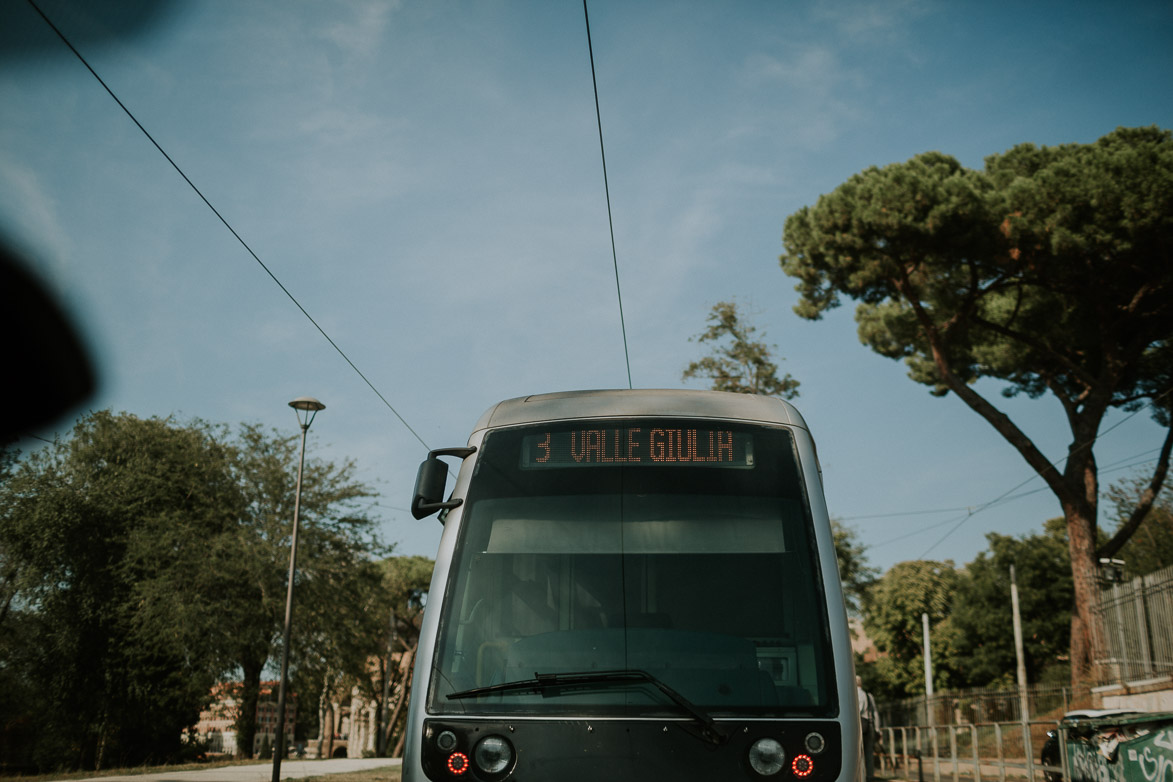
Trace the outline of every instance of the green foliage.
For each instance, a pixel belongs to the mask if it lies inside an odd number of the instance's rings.
[[[1037,683],[1049,668],[1066,669],[1070,628],[1071,608],[1074,596],[1067,542],[1062,518],[1047,522],[1045,533],[1016,538],[992,533],[987,535],[989,550],[982,552],[962,571],[950,621],[955,636],[951,642],[950,666],[956,671],[961,686],[987,686],[1000,682],[1015,685],[1016,656],[1013,640],[1009,567],[1015,565],[1028,682]]]
[[[920,615],[929,612],[935,688],[1012,687],[1016,686],[1016,654],[1014,648],[1009,569],[1012,563],[1016,570],[1028,682],[1057,682],[1070,677],[1067,654],[1073,591],[1064,521],[1060,518],[1047,521],[1043,532],[1018,538],[991,533],[987,535],[988,547],[963,569],[955,570],[950,563],[917,561],[900,563],[883,576],[868,593],[864,604],[865,627],[882,656],[873,663],[856,662],[866,686],[890,698],[901,698],[923,693],[923,633]]]
[[[435,564],[433,560],[418,556],[405,556],[386,559],[381,563],[386,594],[396,618],[396,632],[400,642],[399,648],[409,648],[417,637]]]
[[[388,706],[390,711],[387,721],[394,724],[384,728],[388,748],[395,746],[395,740],[402,741],[399,716],[405,716],[404,706],[409,702],[412,690],[410,674],[410,662],[414,657],[419,644],[423,616],[434,568],[434,561],[423,557],[412,556],[390,558],[383,562],[387,596],[394,612],[395,624],[394,643],[390,651],[398,656],[399,664],[382,670],[382,676],[388,677],[392,688],[398,686],[398,694],[390,693]]]
[[[386,552],[374,537],[374,523],[358,511],[357,501],[373,496],[369,488],[354,479],[355,464],[348,461],[338,465],[307,457],[303,470],[292,647],[290,651],[291,680],[301,683],[322,681],[317,673],[330,666],[335,674],[359,678],[365,673],[367,659],[377,648],[384,624],[371,609],[379,592],[380,576],[374,557]],[[217,541],[217,606],[210,608],[230,655],[229,664],[243,675],[244,696],[237,722],[238,748],[250,749],[255,732],[253,717],[265,663],[280,656],[300,439],[245,424],[237,433],[238,453],[233,472],[244,496],[244,507],[235,533]],[[308,703],[320,688],[308,686],[297,690]]]
[[[689,364],[682,376],[682,381],[702,376],[711,380],[713,390],[763,395],[791,399],[797,397],[799,382],[787,374],[779,379],[777,365],[771,359],[771,348],[764,343],[753,339],[757,329],[747,324],[737,311],[736,304],[732,302],[718,302],[712,309],[707,319],[709,325],[705,331],[693,339],[700,343],[713,342],[712,355]]]
[[[1124,569],[1128,578],[1145,575],[1173,565],[1173,494],[1167,488],[1158,497],[1148,514],[1126,543],[1115,556],[1125,561]],[[1135,477],[1115,484],[1109,488],[1107,494],[1115,509],[1115,525],[1118,530],[1126,524],[1137,501],[1137,497],[1147,489],[1147,479]]]
[[[203,534],[231,523],[232,485],[222,477],[230,455],[201,423],[182,430],[166,422],[100,412],[77,424],[72,439],[37,452],[18,464],[0,489],[0,545],[5,571],[14,574],[15,592],[0,637],[21,642],[2,645],[3,662],[37,697],[23,705],[42,737],[32,749],[32,761],[43,768],[64,765],[94,768],[171,757],[179,752],[181,735],[206,698],[217,671],[204,654],[191,654],[182,630],[144,605],[144,594],[167,575],[171,559],[185,557]],[[191,530],[191,539],[183,541],[170,532],[177,525]]]
[[[196,726],[189,726],[183,735],[179,754],[175,759],[177,763],[182,764],[201,762],[206,761],[210,746],[210,742],[206,739],[201,737],[196,731]]]
[[[179,757],[183,730],[194,723],[217,678],[244,676],[243,694],[256,698],[261,671],[273,656],[283,623],[298,439],[245,426],[237,434],[196,420],[183,426],[170,419],[145,419],[102,411],[80,419],[69,438],[11,464],[0,491],[0,684],[0,713],[32,728],[28,763],[43,768],[72,767],[96,768]],[[355,510],[354,501],[371,493],[353,479],[353,464],[339,466],[310,459],[306,464],[301,511],[294,663],[330,654],[356,670],[382,634],[371,636],[365,609],[383,582],[374,557],[385,552],[373,537],[373,523]],[[252,747],[254,707],[241,709],[242,744]]]
[[[878,575],[878,569],[867,566],[866,548],[859,540],[855,529],[833,518],[831,522],[832,533],[841,582],[849,611],[853,613],[858,612],[862,601]]]
[[[969,170],[939,151],[919,155],[904,163],[867,169],[785,220],[783,270],[798,280],[798,315],[815,320],[846,296],[857,301],[856,318],[861,341],[883,356],[905,360],[911,378],[939,395],[952,392],[994,427],[1044,479],[1064,508],[1077,608],[1071,634],[1073,677],[1083,676],[1090,667],[1096,558],[1115,553],[1140,522],[1168,470],[1173,433],[1169,428],[1147,492],[1136,503],[1130,521],[1097,550],[1097,470],[1092,448],[1105,413],[1112,407],[1134,409],[1147,401],[1156,420],[1168,428],[1173,403],[1173,187],[1173,133],[1153,127],[1117,130],[1092,144],[1043,147],[1025,144],[986,159],[984,170]],[[1062,406],[1072,432],[1068,457],[1060,471],[1018,426],[973,387],[981,377],[1001,381],[1004,395],[1053,396]]]
[[[297,719],[300,731],[317,725],[320,707],[334,699],[346,700],[355,686],[366,697],[381,704],[391,630],[390,619],[394,616],[394,643],[390,651],[399,654],[417,647],[424,606],[434,566],[432,559],[416,556],[402,556],[364,563],[361,573],[351,584],[354,613],[343,621],[344,634],[334,633],[334,642],[319,645],[300,655],[292,675],[294,688],[299,694]],[[392,689],[403,682],[393,681]],[[305,736],[315,735],[311,729]]]
[[[987,158],[985,171],[966,170],[954,158],[932,151],[904,163],[866,170],[786,220],[783,271],[799,280],[797,314],[816,320],[844,294],[860,302],[856,313],[861,341],[883,355],[906,359],[912,378],[942,394],[951,388],[935,352],[940,351],[948,372],[966,384],[985,376],[1006,381],[1008,394],[1053,392],[1069,400],[1093,386],[1108,393],[1113,404],[1124,405],[1150,394],[1159,352],[1168,352],[1173,331],[1173,269],[1167,261],[1173,240],[1173,141],[1166,130],[1122,129],[1093,144],[1041,148],[1027,144]],[[1166,381],[1173,362],[1161,362]]]
[[[864,628],[881,654],[867,678],[877,693],[890,697],[907,697],[924,692],[922,614],[928,613],[935,674],[943,677],[949,668],[941,666],[935,630],[949,617],[960,576],[950,560],[942,562],[918,560],[899,563],[888,570],[868,592],[863,606]]]

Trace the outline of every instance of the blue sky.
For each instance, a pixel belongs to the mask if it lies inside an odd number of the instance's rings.
[[[627,386],[583,9],[578,1],[188,2],[172,5],[36,0],[144,127],[428,446],[462,445],[481,411],[500,399],[542,391]],[[831,512],[855,526],[876,567],[923,556],[967,562],[985,547],[985,533],[1035,533],[1059,506],[1014,450],[955,397],[933,398],[895,363],[859,345],[849,303],[815,324],[793,315],[796,293],[778,263],[784,218],[862,169],[938,149],[972,167],[1018,143],[1088,143],[1119,126],[1173,126],[1173,6],[1165,2],[812,2],[808,1],[638,2],[592,1],[590,15],[632,376],[635,387],[678,387],[711,305],[734,297],[802,385],[797,403],[818,440]],[[353,460],[382,496],[371,510],[400,553],[434,555],[440,527],[404,512],[424,447],[328,343],[23,0],[0,0],[0,227],[71,310],[99,365],[102,387],[84,408],[260,424],[298,432],[288,400],[310,394],[327,403],[311,430],[311,454]],[[1105,486],[1155,456],[1162,432],[1143,414],[1111,416],[1096,450]],[[993,384],[980,386],[1055,460],[1067,451],[1065,422],[1054,400],[1002,400]],[[967,515],[1015,488],[1022,497]],[[136,22],[134,33],[102,34]]]

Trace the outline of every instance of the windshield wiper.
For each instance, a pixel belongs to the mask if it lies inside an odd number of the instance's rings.
[[[716,724],[712,717],[662,681],[646,671],[634,669],[620,669],[622,670],[543,674],[535,672],[533,679],[515,681],[481,687],[448,694],[447,699],[452,700],[479,697],[485,695],[512,692],[530,692],[551,698],[567,691],[587,690],[638,683],[651,683],[700,725],[700,738],[715,744],[722,744],[728,737]]]

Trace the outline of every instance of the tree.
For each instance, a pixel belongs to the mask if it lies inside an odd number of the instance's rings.
[[[80,419],[69,438],[18,461],[0,487],[0,574],[6,611],[0,613],[0,681],[10,679],[0,698],[26,698],[0,702],[0,713],[18,715],[35,738],[27,759],[33,766],[94,768],[175,757],[183,729],[195,723],[215,681],[222,676],[245,677],[238,744],[251,755],[261,672],[274,656],[283,623],[298,439],[246,425],[234,436],[222,426],[101,412]],[[303,475],[294,665],[305,665],[317,655],[332,655],[344,669],[362,671],[384,635],[385,621],[366,611],[382,580],[375,557],[386,552],[374,538],[374,523],[357,511],[353,503],[371,492],[353,479],[353,464],[337,465],[310,459]]]
[[[712,390],[773,396],[789,399],[797,398],[799,382],[788,374],[778,378],[778,367],[771,359],[771,348],[762,342],[752,340],[757,328],[744,322],[738,313],[735,302],[718,302],[708,316],[709,327],[693,340],[717,343],[728,339],[728,344],[714,347],[714,354],[689,364],[682,376],[682,381],[704,376],[712,380]],[[863,593],[874,579],[877,571],[867,566],[865,551],[852,528],[832,519],[833,538],[846,602],[849,610],[856,611]]]
[[[1076,604],[1071,627],[1072,678],[1079,681],[1091,673],[1097,558],[1116,553],[1145,517],[1168,472],[1173,428],[1168,429],[1149,483],[1118,533],[1097,549],[1098,474],[1093,445],[1110,408],[1136,409],[1147,402],[1160,425],[1170,427],[1173,374],[1173,135],[1156,128],[1118,129],[1092,144],[1043,147],[1025,144],[986,159],[984,171],[966,169],[950,156],[930,151],[901,164],[869,168],[785,220],[783,270],[799,280],[797,314],[815,320],[846,296],[856,299],[860,340],[882,355],[906,360],[910,377],[940,395],[952,392],[998,431],[1044,480],[1064,508]],[[1004,396],[1049,394],[1060,403],[1071,430],[1066,464],[1055,467],[1024,432],[973,385],[985,377],[1002,383]]]
[[[753,339],[757,329],[740,318],[735,302],[718,302],[712,309],[707,319],[709,326],[704,332],[692,339],[700,343],[713,342],[712,355],[689,364],[683,373],[682,380],[703,377],[712,380],[712,390],[764,395],[790,399],[797,397],[799,382],[788,374],[778,378],[778,367],[771,359],[771,348],[764,343]]]
[[[779,379],[777,366],[771,359],[771,348],[764,343],[752,340],[757,328],[745,323],[733,302],[718,302],[708,316],[709,327],[694,339],[699,342],[718,342],[728,339],[730,344],[714,348],[714,354],[696,362],[691,362],[683,373],[682,381],[704,376],[712,380],[712,390],[773,396],[789,399],[797,398],[799,382],[788,374]],[[864,548],[853,529],[832,518],[831,523],[836,554],[848,609],[856,612],[864,592],[874,579],[878,571],[868,567]]]
[[[383,562],[386,594],[389,598],[395,621],[395,643],[389,652],[400,654],[396,671],[383,668],[380,673],[389,679],[387,689],[389,696],[386,704],[387,716],[383,723],[384,733],[381,738],[385,754],[394,757],[401,756],[405,731],[401,725],[406,714],[405,710],[411,696],[411,675],[415,656],[418,650],[423,615],[435,562],[419,556],[389,558]],[[392,658],[390,653],[380,660]],[[394,681],[397,672],[399,681]]]
[[[1066,536],[1062,518],[1048,521],[1044,532],[1019,538],[991,533],[987,535],[988,551],[983,551],[961,571],[950,619],[953,635],[949,650],[949,667],[957,671],[961,686],[1015,685],[1016,654],[1012,634],[1007,631],[1011,618],[1010,566],[1015,565],[1018,587],[1027,677],[1032,682],[1054,677],[1049,671],[1063,671],[1066,677],[1073,589]]]
[[[831,522],[832,533],[840,576],[848,609],[852,612],[857,612],[868,590],[875,582],[879,570],[868,566],[865,547],[859,540],[855,529],[842,523],[832,517]]]
[[[1167,488],[1160,494],[1148,514],[1116,556],[1124,560],[1124,570],[1129,578],[1145,575],[1173,565],[1173,497]],[[1135,477],[1115,484],[1109,488],[1107,495],[1114,507],[1117,531],[1129,522],[1134,506],[1147,489],[1147,478]]]
[[[179,428],[169,421],[98,412],[80,421],[67,442],[58,442],[20,461],[0,488],[0,554],[12,587],[0,634],[8,642],[0,646],[0,669],[19,682],[0,697],[34,697],[22,703],[11,702],[4,711],[18,711],[33,728],[25,762],[40,768],[78,767],[94,768],[170,758],[179,751],[181,731],[195,721],[219,670],[202,642],[186,635],[182,617],[154,613],[143,599],[160,579],[168,579],[172,561],[194,555],[203,537],[232,523],[236,493],[225,467],[230,455],[202,422]],[[195,594],[198,585],[179,580],[185,595]]]
[[[934,654],[934,684],[949,684],[950,669],[938,653],[935,632],[950,616],[959,577],[951,561],[942,562],[917,560],[898,563],[888,570],[868,592],[864,604],[864,627],[880,654],[868,679],[869,685],[882,695],[900,698],[924,693],[922,614],[929,614]]]
[[[238,754],[251,757],[256,728],[255,717],[264,666],[280,654],[298,458],[298,437],[245,424],[237,433],[233,473],[244,499],[236,527],[206,544],[208,558],[215,562],[214,604],[205,608],[214,618],[215,631],[229,651],[228,664],[243,676],[242,702],[237,722]],[[376,653],[384,624],[371,608],[380,578],[375,557],[387,551],[376,539],[374,522],[357,510],[356,502],[372,496],[371,490],[354,479],[355,465],[350,460],[339,465],[308,457],[303,468],[295,606],[295,634],[290,656],[291,676],[330,665],[338,675],[363,678],[369,657]]]

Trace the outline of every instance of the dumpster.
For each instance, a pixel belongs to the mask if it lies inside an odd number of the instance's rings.
[[[1060,727],[1070,779],[1074,782],[1173,782],[1173,712],[1150,712],[1094,718],[1065,720]]]

